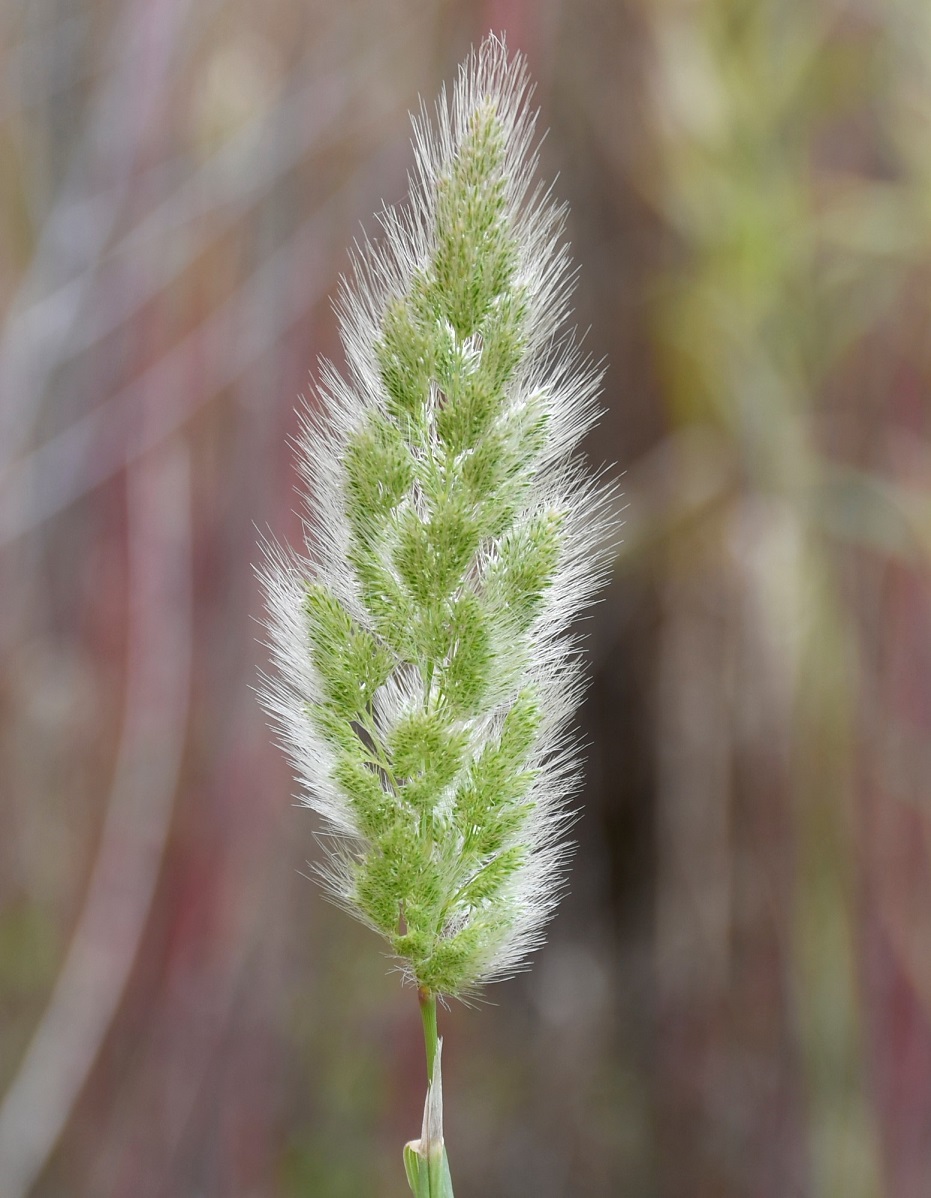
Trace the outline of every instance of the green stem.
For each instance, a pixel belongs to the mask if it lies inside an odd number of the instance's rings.
[[[422,986],[418,992],[424,1031],[429,1085],[421,1139],[409,1142],[404,1148],[403,1159],[408,1181],[415,1198],[453,1198],[453,1191],[442,1131],[441,1069],[435,1069],[438,1051],[436,995]]]
[[[423,1024],[426,1053],[428,1083],[432,1083],[437,1044],[437,1024],[436,995],[421,986],[418,993]]]

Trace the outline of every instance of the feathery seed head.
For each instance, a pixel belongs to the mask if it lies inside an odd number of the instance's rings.
[[[307,557],[268,548],[265,572],[276,679],[265,684],[264,701],[278,723],[307,797],[332,832],[324,881],[337,900],[385,937],[409,977],[427,991],[460,995],[513,971],[538,944],[561,889],[569,801],[577,783],[577,757],[566,727],[580,689],[579,665],[566,626],[599,585],[609,495],[574,456],[575,444],[594,420],[598,377],[560,330],[571,286],[568,256],[560,239],[563,213],[534,181],[534,122],[524,65],[491,36],[463,66],[450,102],[442,94],[433,122],[423,110],[414,124],[416,164],[408,207],[382,214],[383,239],[358,250],[354,279],[341,290],[340,318],[348,377],[325,365],[319,412],[307,412],[300,450],[308,497]]]

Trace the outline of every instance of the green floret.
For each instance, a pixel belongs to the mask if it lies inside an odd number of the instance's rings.
[[[538,614],[558,563],[564,518],[560,512],[550,511],[535,515],[520,527],[505,534],[498,545],[498,557],[488,573],[488,596],[499,616],[519,632],[525,632]]]
[[[347,514],[354,529],[369,535],[381,524],[409,489],[413,476],[413,462],[409,448],[396,423],[373,411],[362,427],[349,438],[345,452]]]
[[[468,738],[466,730],[452,728],[446,718],[439,712],[415,711],[404,717],[398,724],[388,740],[395,776],[405,780],[402,791],[404,800],[417,810],[427,813],[432,810],[443,791],[454,779],[460,770]]]
[[[305,609],[309,619],[309,636],[314,664],[322,682],[326,696],[334,711],[351,720],[369,707],[378,688],[385,683],[395,664],[395,658],[373,635],[358,624],[329,590],[321,584],[310,584],[305,597]]]
[[[456,901],[461,906],[472,908],[494,899],[524,861],[526,856],[524,846],[512,846],[491,857],[482,865],[458,893]]]
[[[433,286],[431,294],[436,310],[444,315],[460,337],[467,337],[476,330],[495,298],[508,288],[516,270],[517,250],[506,216],[506,186],[503,174],[505,136],[493,103],[488,101],[476,110],[449,174],[438,182],[436,212],[436,245]]]
[[[463,838],[463,856],[470,861],[498,851],[520,827],[530,808],[521,802],[535,778],[535,771],[525,768],[527,757],[536,739],[540,721],[539,708],[531,690],[521,693],[506,715],[498,739],[488,744],[470,767],[465,780],[457,791],[454,802],[454,820]]]
[[[393,795],[384,785],[380,774],[365,757],[363,746],[357,741],[354,751],[346,751],[338,760],[333,770],[334,777],[350,801],[361,831],[367,837],[374,840],[388,832],[397,819],[398,807]]]
[[[428,518],[423,520],[413,509],[406,510],[399,520],[398,541],[393,559],[399,575],[413,599],[420,605],[428,606],[449,596],[461,582],[466,568],[479,548],[481,531],[474,512],[461,496],[452,495],[440,502]]]
[[[433,376],[437,350],[437,334],[426,319],[417,316],[403,299],[394,299],[389,303],[383,318],[381,337],[376,347],[376,356],[387,395],[389,412],[404,426],[415,428],[421,423],[430,392],[430,381]]]
[[[450,643],[449,657],[439,666],[440,691],[450,710],[456,715],[464,717],[473,716],[480,711],[490,683],[493,660],[491,637],[485,611],[477,595],[467,592],[454,602],[448,628]]]

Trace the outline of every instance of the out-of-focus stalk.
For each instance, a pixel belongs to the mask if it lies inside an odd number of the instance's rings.
[[[859,100],[867,74],[851,74],[855,42],[845,39],[835,5],[795,0],[714,0],[702,5],[675,0],[648,8],[657,63],[651,76],[661,151],[658,204],[681,244],[682,266],[670,273],[655,308],[673,417],[681,426],[705,429],[722,458],[731,458],[731,489],[703,530],[700,577],[694,543],[684,536],[669,547],[669,574],[674,591],[665,638],[671,730],[682,729],[660,798],[664,845],[660,868],[661,990],[683,1022],[720,1019],[714,1007],[727,992],[733,1004],[736,929],[742,929],[751,890],[732,865],[734,849],[753,802],[744,795],[738,812],[732,758],[757,735],[752,720],[767,728],[758,760],[778,761],[771,797],[784,813],[791,869],[780,909],[790,978],[785,1018],[797,1040],[806,1084],[805,1126],[812,1195],[866,1198],[881,1191],[882,1162],[870,1086],[857,955],[857,760],[855,696],[863,684],[855,634],[821,507],[829,465],[824,396],[852,343],[885,311],[895,290],[895,270],[868,246],[867,235],[890,230],[874,202],[892,190],[821,162],[836,136],[838,94],[824,80],[856,77]],[[702,682],[693,662],[709,643],[728,668],[703,687],[701,706],[689,709],[687,675]],[[718,1109],[712,1120],[728,1110],[728,1094],[721,1088],[701,1096]],[[682,934],[700,907],[700,937]],[[691,951],[702,966],[690,975],[683,958]],[[775,853],[766,866],[778,878]],[[674,1068],[689,1070],[681,1052]]]

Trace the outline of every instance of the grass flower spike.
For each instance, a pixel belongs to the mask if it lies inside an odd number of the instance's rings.
[[[362,245],[338,305],[347,374],[324,364],[318,406],[306,415],[299,455],[308,494],[307,557],[271,549],[265,573],[276,674],[265,692],[311,807],[324,819],[329,857],[323,880],[338,902],[380,934],[422,996],[432,1077],[436,994],[463,995],[515,971],[540,941],[563,884],[568,806],[578,782],[578,759],[567,726],[580,692],[578,646],[566,632],[571,619],[590,598],[602,573],[607,494],[575,455],[576,444],[595,419],[598,376],[561,329],[567,314],[572,272],[561,234],[564,213],[535,181],[535,134],[525,67],[491,36],[463,66],[451,98],[414,121],[416,162],[407,207],[382,213],[382,237]]]

